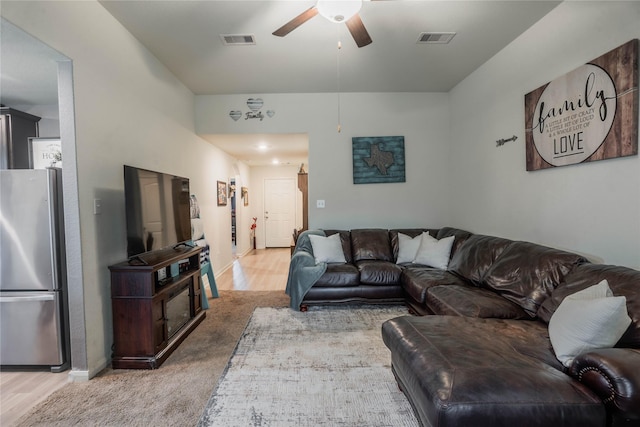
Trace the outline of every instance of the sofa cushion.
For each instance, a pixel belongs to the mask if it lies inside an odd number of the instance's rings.
[[[350,232],[346,230],[324,230],[325,236],[330,236],[334,234],[340,234],[341,241],[345,258],[347,263],[353,263],[352,249],[351,242]]]
[[[314,256],[316,263],[326,262],[327,263],[346,263],[339,234],[336,234],[329,236],[309,235]]]
[[[427,234],[423,234],[419,248],[414,259],[414,263],[436,268],[446,270],[449,263],[452,246],[454,242],[455,236],[446,237],[439,240]]]
[[[402,264],[413,263],[413,262],[420,247],[424,233],[422,233],[414,237],[411,237],[402,233],[397,233],[397,243],[398,249],[397,254],[394,254],[396,258],[396,264]],[[428,236],[428,231],[426,233]]]
[[[530,319],[527,313],[518,305],[500,296],[494,292],[486,289],[476,287],[472,285],[461,284],[457,285],[435,286],[429,288],[426,292],[426,306],[433,313],[439,315],[447,315],[486,318],[513,319]]]
[[[508,299],[520,305],[531,317],[535,317],[539,307],[551,294],[556,287],[563,281],[565,276],[578,265],[587,261],[583,256],[528,242],[517,241],[507,246],[491,266],[484,276],[482,284]]]
[[[430,235],[440,240],[454,235],[455,239],[451,252],[451,257],[455,253],[460,246],[473,234],[469,232],[464,230],[451,227],[444,227],[436,231],[437,233],[431,231]]]
[[[640,271],[626,267],[600,264],[593,264],[587,263],[578,266],[569,274],[565,278],[565,282],[554,290],[551,296],[544,301],[538,311],[538,317],[547,323],[555,311],[566,296],[587,288],[606,279],[614,296],[625,296],[628,315],[633,321],[616,346],[623,347],[640,348]]]
[[[486,273],[493,263],[507,246],[511,244],[511,240],[491,236],[479,235],[472,235],[467,238],[453,255],[448,267],[449,270],[463,277],[475,285],[480,286]]]
[[[422,425],[443,427],[462,426],[570,426],[581,427],[606,425],[606,412],[601,400],[586,387],[562,372],[562,366],[556,359],[550,346],[546,327],[543,322],[444,316],[402,316],[383,323],[382,336],[384,343],[391,350],[392,368],[401,388],[411,403]]]
[[[393,229],[389,230],[389,236],[392,250],[393,258],[397,263],[399,250],[399,240],[398,235],[401,233],[412,238],[420,235],[425,232],[427,232],[432,236],[436,236],[438,232],[438,229],[415,228],[411,228],[407,229]]]
[[[353,264],[327,264],[327,268],[323,275],[315,282],[314,287],[335,287],[354,286],[358,286],[360,282],[359,273],[358,269]]]
[[[378,260],[382,261],[395,262],[392,252],[388,230],[378,229],[358,229],[356,230],[351,230],[351,242],[354,262],[365,260]]]
[[[622,296],[614,297],[605,279],[599,283],[566,297],[552,316],[549,323],[549,334],[552,345],[557,357],[566,367],[570,367],[575,357],[582,353],[593,349],[612,348],[622,336],[631,322],[626,309],[626,298]]]
[[[356,266],[359,272],[360,278],[360,283],[374,285],[399,285],[402,271],[402,267],[392,262],[373,260],[356,261]]]
[[[460,284],[464,284],[463,280],[447,271],[431,268],[405,268],[401,275],[400,282],[407,295],[415,301],[422,304],[426,301],[426,293],[428,289],[434,286]]]

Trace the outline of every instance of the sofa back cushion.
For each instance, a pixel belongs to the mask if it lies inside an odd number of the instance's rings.
[[[626,296],[627,314],[632,319],[632,323],[617,344],[618,347],[640,348],[640,271],[620,266],[587,263],[579,266],[566,276],[564,282],[554,290],[550,297],[543,302],[537,313],[539,318],[547,323],[565,297],[574,293],[590,287],[606,279],[614,296]]]
[[[353,262],[352,248],[351,243],[350,232],[345,230],[323,230],[327,236],[329,236],[338,233],[340,234],[341,241],[344,254],[347,263],[352,264]]]
[[[512,243],[512,241],[498,237],[482,235],[471,235],[459,246],[453,255],[449,264],[448,270],[466,279],[475,285],[480,286],[486,273],[505,248]]]
[[[392,251],[388,230],[382,229],[357,229],[351,231],[351,243],[353,254],[353,262],[365,260],[377,260],[395,262]]]
[[[547,247],[533,243],[517,241],[511,244],[505,248],[486,273],[483,280],[483,286],[491,289],[522,307],[531,317],[535,317],[539,307],[551,294],[554,290],[577,265],[587,262],[585,258],[579,255]]]
[[[454,235],[455,239],[451,251],[451,257],[455,253],[460,246],[473,234],[469,232],[464,230],[450,227],[443,227],[436,232],[438,233],[430,233],[430,235],[440,240]]]

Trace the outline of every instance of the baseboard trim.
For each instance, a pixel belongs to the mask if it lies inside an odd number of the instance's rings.
[[[89,375],[89,371],[85,371],[75,370],[72,369],[68,374],[68,382],[88,382],[90,378]]]

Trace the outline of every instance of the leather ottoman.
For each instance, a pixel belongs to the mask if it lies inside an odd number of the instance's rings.
[[[529,426],[572,426],[579,427],[606,425],[606,415],[602,401],[587,388],[563,372],[563,367],[557,360],[550,346],[546,326],[542,322],[517,320],[488,319],[448,316],[427,316],[423,317],[403,316],[385,322],[382,327],[382,338],[391,352],[393,372],[400,387],[410,402],[420,423],[425,426],[441,427],[484,426],[496,427]]]

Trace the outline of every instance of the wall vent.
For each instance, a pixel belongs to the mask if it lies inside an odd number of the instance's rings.
[[[441,32],[437,33],[433,32],[422,32],[419,36],[417,43],[432,44],[446,44],[450,42],[456,34],[455,32]]]
[[[233,46],[242,45],[255,45],[256,43],[254,35],[250,34],[243,35],[221,34],[221,37],[225,45],[235,45]]]

